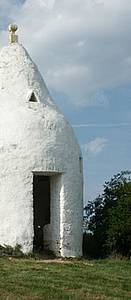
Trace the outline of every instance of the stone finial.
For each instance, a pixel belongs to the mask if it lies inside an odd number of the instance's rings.
[[[9,43],[12,44],[13,43],[17,43],[18,41],[18,35],[16,35],[16,32],[18,28],[18,26],[14,24],[10,24],[8,28],[9,34]]]

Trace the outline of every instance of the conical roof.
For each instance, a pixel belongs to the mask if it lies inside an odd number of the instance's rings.
[[[34,92],[36,99],[36,101],[44,103],[45,105],[47,104],[56,108],[56,106],[53,101],[50,95],[42,77],[37,67],[30,57],[26,50],[21,44],[17,43],[11,43],[9,46],[3,47],[0,53],[0,93],[9,92],[12,97],[13,103],[16,99],[18,104],[18,102],[26,103]]]

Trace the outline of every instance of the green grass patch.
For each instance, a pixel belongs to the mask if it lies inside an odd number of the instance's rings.
[[[100,260],[96,261],[78,260],[65,260],[62,262],[46,262],[42,260],[28,259],[0,258],[0,300],[63,300],[86,300],[84,299],[93,300],[107,300],[118,299],[131,300],[131,261],[117,260]]]

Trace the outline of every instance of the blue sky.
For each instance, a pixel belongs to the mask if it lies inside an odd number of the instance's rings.
[[[131,0],[36,0],[28,0],[24,1],[12,0],[1,0],[0,5],[0,48],[7,43],[7,25],[11,22],[16,22],[19,26],[19,39],[26,48],[33,59],[37,64],[54,99],[67,118],[74,128],[77,137],[82,149],[84,161],[84,200],[86,204],[88,200],[95,198],[102,191],[102,187],[105,181],[109,179],[113,175],[122,170],[131,169],[131,160],[130,156],[131,148],[131,140],[130,136],[131,128],[131,36],[130,32],[131,24]]]

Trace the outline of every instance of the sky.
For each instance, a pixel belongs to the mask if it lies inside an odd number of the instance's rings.
[[[7,28],[9,23],[16,23],[19,27],[19,42],[23,44],[38,67],[44,78],[52,97],[73,127],[83,153],[84,169],[84,203],[97,197],[102,191],[104,182],[110,180],[111,176],[123,170],[131,170],[131,78],[131,0],[36,0],[0,0],[0,48],[7,44]]]

